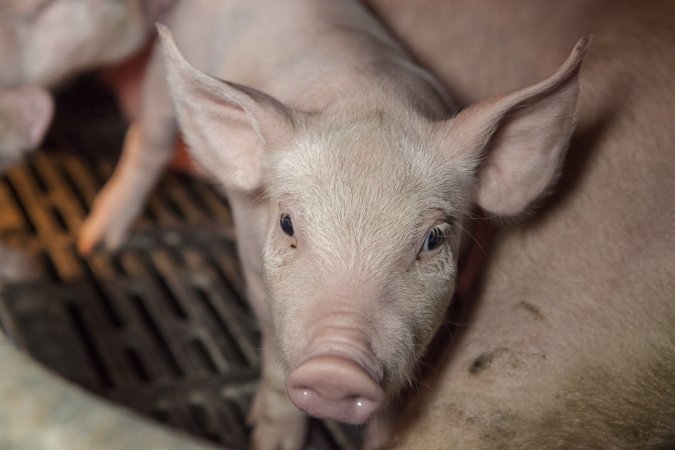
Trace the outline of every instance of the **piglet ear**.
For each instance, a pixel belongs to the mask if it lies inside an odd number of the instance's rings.
[[[275,99],[259,91],[209,76],[192,67],[181,55],[168,29],[161,25],[157,25],[164,53],[168,84],[177,114],[179,124],[193,155],[200,164],[228,188],[246,191],[251,191],[261,187],[263,182],[263,166],[265,154],[269,149],[284,145],[292,139],[294,127],[294,112]]]
[[[578,89],[578,71],[591,38],[584,38],[578,42],[568,59],[563,64],[550,78],[529,87],[489,100],[478,103],[461,112],[451,123],[451,138],[462,152],[468,151],[482,161],[478,175],[477,203],[485,210],[500,216],[511,216],[521,213],[532,202],[538,198],[557,177],[575,125]]]

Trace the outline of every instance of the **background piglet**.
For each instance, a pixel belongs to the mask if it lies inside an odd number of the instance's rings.
[[[171,4],[172,0],[0,0],[0,115],[0,158],[6,161],[13,160],[22,152],[38,145],[50,120],[52,107],[47,89],[80,72],[119,61],[139,49],[151,35],[154,23]]]
[[[256,448],[300,448],[306,421],[288,400],[311,415],[359,425],[379,416],[378,427],[386,415],[384,408],[414,380],[418,362],[439,326],[452,296],[463,226],[475,203],[497,216],[519,215],[554,182],[574,126],[578,71],[587,42],[582,40],[556,73],[538,84],[473,105],[458,114],[432,75],[416,65],[359,3],[299,0],[290,2],[222,2],[215,12],[207,1],[190,3],[190,20],[178,10],[171,28],[183,53],[202,70],[230,81],[216,79],[193,67],[181,55],[166,30],[162,31],[169,85],[181,127],[195,156],[222,184],[232,207],[249,300],[261,323],[263,346],[262,378],[249,419],[255,426],[253,438]],[[159,136],[156,124],[172,124],[172,111],[164,107],[159,83],[153,85],[161,122],[137,122],[134,139],[160,138],[169,143],[175,130]],[[386,427],[369,431],[370,446],[385,441]]]

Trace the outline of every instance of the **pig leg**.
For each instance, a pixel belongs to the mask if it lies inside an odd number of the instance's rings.
[[[267,304],[266,295],[257,265],[242,257],[248,250],[252,240],[245,235],[251,230],[236,227],[243,275],[247,285],[247,298],[256,317],[261,331],[262,356],[260,381],[247,418],[247,424],[252,427],[251,448],[258,450],[293,450],[302,448],[306,436],[307,422],[305,415],[290,402],[285,389],[285,374],[280,363],[281,360],[274,333],[271,317]],[[239,198],[233,195],[230,199],[235,222],[257,220],[250,215],[250,210],[242,210]]]
[[[121,158],[112,176],[95,200],[90,214],[83,224],[78,241],[78,249],[84,254],[90,253],[97,244],[113,250],[120,245],[133,221],[138,215],[146,199],[172,155],[177,136],[177,127],[171,101],[163,74],[163,64],[160,53],[155,49],[152,56],[144,79],[142,108],[139,119],[130,126],[126,136]]]
[[[253,427],[252,442],[252,448],[259,450],[292,450],[302,448],[306,433],[307,422],[303,413],[296,408],[288,399],[285,388],[285,375],[279,364],[279,357],[269,329],[268,332],[263,331],[262,372],[259,386],[246,422]]]

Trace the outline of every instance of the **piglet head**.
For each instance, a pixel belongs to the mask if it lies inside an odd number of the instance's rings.
[[[574,125],[578,70],[587,41],[580,42],[569,59],[552,77],[538,84],[473,106],[444,121],[430,121],[399,103],[365,111],[346,107],[337,111],[306,113],[295,110],[261,92],[208,76],[194,69],[182,58],[166,30],[160,28],[166,57],[169,83],[183,131],[195,156],[231,192],[264,192],[265,223],[242,224],[252,230],[262,226],[262,271],[274,327],[287,373],[286,391],[295,405],[312,415],[359,425],[413,380],[417,363],[440,324],[453,293],[462,224],[474,203],[497,215],[517,215],[545,190],[556,176]]]

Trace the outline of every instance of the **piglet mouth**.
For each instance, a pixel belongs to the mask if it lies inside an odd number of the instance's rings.
[[[287,394],[294,405],[301,410],[314,417],[330,419],[349,424],[363,424],[383,405],[385,395],[378,381],[361,364],[346,356],[331,354],[322,354],[310,357],[288,374],[286,384]]]

